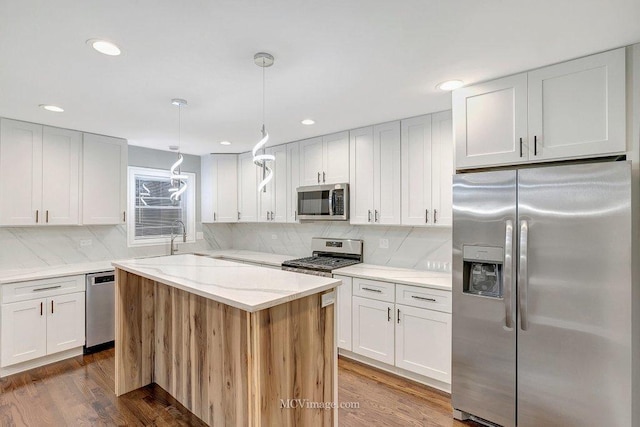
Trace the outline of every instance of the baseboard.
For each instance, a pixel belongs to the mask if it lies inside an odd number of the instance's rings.
[[[380,362],[370,358],[339,348],[338,351],[339,356],[354,360],[364,364],[369,365],[378,369],[422,384],[431,387],[451,395],[451,384],[446,383],[438,380],[414,373],[410,371]]]
[[[0,368],[0,378],[3,378],[7,376],[22,372],[42,366],[77,356],[81,356],[83,353],[83,347],[81,346],[76,348],[45,356],[13,365],[2,368]]]

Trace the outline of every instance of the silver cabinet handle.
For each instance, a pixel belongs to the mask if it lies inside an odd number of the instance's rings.
[[[392,308],[388,307],[388,322],[391,321],[391,309]]]
[[[512,326],[512,280],[513,271],[512,267],[513,243],[513,224],[511,220],[507,220],[505,227],[505,241],[504,264],[504,289],[505,319],[505,327],[511,330]]]
[[[371,222],[371,210],[368,210],[368,222]]]
[[[413,295],[412,294],[411,298],[419,300],[432,302],[436,302],[436,300],[437,299],[424,297]]]
[[[324,171],[322,173],[322,180],[324,184],[326,181],[326,175]]]
[[[437,223],[437,209],[434,209],[433,215],[433,219],[435,220],[433,220],[434,224]]]
[[[428,209],[426,209],[425,212],[425,223],[428,223]]]
[[[374,210],[374,222],[379,222],[378,215],[378,211],[376,210]]]
[[[527,297],[528,287],[528,224],[526,220],[522,220],[520,223],[520,246],[519,269],[519,307],[521,325],[521,329],[525,332],[528,328]]]
[[[50,290],[57,289],[62,287],[62,285],[56,285],[58,286],[53,286],[41,288],[37,288],[32,290],[33,292],[37,292]]]
[[[318,172],[317,175],[317,182],[320,183],[320,172]]]
[[[369,288],[365,287],[363,287],[360,289],[367,291],[378,293],[382,293],[382,291],[378,289]]]

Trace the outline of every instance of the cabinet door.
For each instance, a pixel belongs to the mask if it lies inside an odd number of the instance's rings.
[[[83,292],[69,294],[48,298],[46,302],[47,322],[47,336],[46,340],[47,354],[51,354],[62,351],[78,347],[83,346],[85,342],[85,293]]]
[[[216,198],[215,221],[229,223],[237,222],[238,202],[238,183],[237,179],[238,173],[238,156],[234,154],[221,154],[216,156],[216,181],[215,179]]]
[[[529,106],[529,158],[533,160],[544,160],[570,158],[617,153],[626,151],[625,102],[625,48],[615,50],[535,70],[528,74]]]
[[[42,208],[45,214],[44,219],[44,224],[61,225],[79,225],[80,197],[80,157],[82,141],[82,133],[75,131],[44,126],[43,131],[43,138],[42,142],[43,152],[42,172],[43,182]]]
[[[34,124],[5,119],[0,119],[0,225],[33,225],[42,220],[42,126]]]
[[[287,144],[287,176],[288,180],[287,187],[287,222],[293,223],[298,222],[297,213],[297,189],[300,185],[300,146],[298,142]]]
[[[396,305],[396,314],[397,318],[395,340],[395,366],[448,383],[451,383],[451,314],[401,305]]]
[[[432,187],[431,170],[432,159],[431,128],[431,114],[417,117],[401,121],[402,133],[402,221],[402,225],[430,225],[432,221],[431,201],[432,197],[431,191]]]
[[[394,308],[392,303],[353,296],[352,299],[352,317],[353,329],[352,334],[353,346],[352,351],[356,353],[385,363],[394,364]]]
[[[212,154],[201,155],[200,187],[201,195],[200,199],[201,213],[201,219],[202,223],[211,223],[215,222],[214,213],[217,209],[218,205],[217,204],[217,160],[216,155]],[[236,160],[236,171],[237,169],[237,158]],[[236,179],[236,187],[237,185],[237,177]]]
[[[334,278],[342,280],[342,284],[337,287],[337,308],[336,312],[337,320],[337,346],[340,348],[351,351],[352,349],[352,278],[344,276],[334,276]]]
[[[375,181],[374,170],[374,139],[373,128],[371,126],[350,131],[350,192],[350,220],[351,224],[366,224],[375,222],[374,213],[374,185]]]
[[[453,127],[451,110],[432,114],[432,196],[433,222],[435,225],[452,226],[452,176],[454,172],[453,157]]]
[[[304,186],[322,184],[323,158],[323,145],[322,136],[310,139],[299,142],[300,152],[300,185]]]
[[[349,168],[350,164],[349,155],[349,132],[345,131],[321,137],[323,140],[323,170],[322,183],[330,184],[345,183],[349,183]]]
[[[399,225],[401,221],[401,142],[400,121],[390,122],[374,126],[374,172],[375,180],[374,203],[374,219],[377,223],[387,225]]]
[[[257,188],[260,181],[258,179],[258,168],[253,162],[253,157],[251,152],[238,155],[238,202],[239,222],[257,222],[258,196]]]
[[[82,172],[82,224],[123,224],[126,220],[128,146],[126,140],[99,135],[84,133],[83,137]]]
[[[45,310],[46,299],[40,299],[6,304],[0,306],[1,316],[0,338],[1,342],[1,366],[4,367],[30,360],[46,355],[46,315]]]
[[[282,223],[287,222],[287,203],[288,181],[288,172],[287,168],[288,164],[287,157],[288,153],[286,145],[280,145],[269,149],[276,159],[273,163],[274,171],[273,190],[271,222],[278,222]]]
[[[527,73],[516,75],[471,86],[453,91],[452,97],[453,117],[455,137],[455,168],[459,169],[521,163],[528,160],[527,147]],[[522,138],[522,152],[520,142]]]

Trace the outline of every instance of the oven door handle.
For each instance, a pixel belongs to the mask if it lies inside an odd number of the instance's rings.
[[[333,189],[331,190],[329,190],[329,215],[332,216],[334,215],[334,207],[333,209],[334,202],[333,202],[335,190]]]

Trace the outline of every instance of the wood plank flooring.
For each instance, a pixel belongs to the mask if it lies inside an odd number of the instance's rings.
[[[204,426],[204,424],[158,386],[151,385],[117,398],[114,392],[114,350],[110,349],[91,355],[81,356],[0,379],[0,426],[107,426],[116,425],[139,426]],[[339,413],[339,424],[346,427],[359,426],[472,426],[477,424],[456,422],[452,419],[450,402],[447,395],[346,359],[339,359],[339,402],[359,402],[359,409],[341,409]]]

